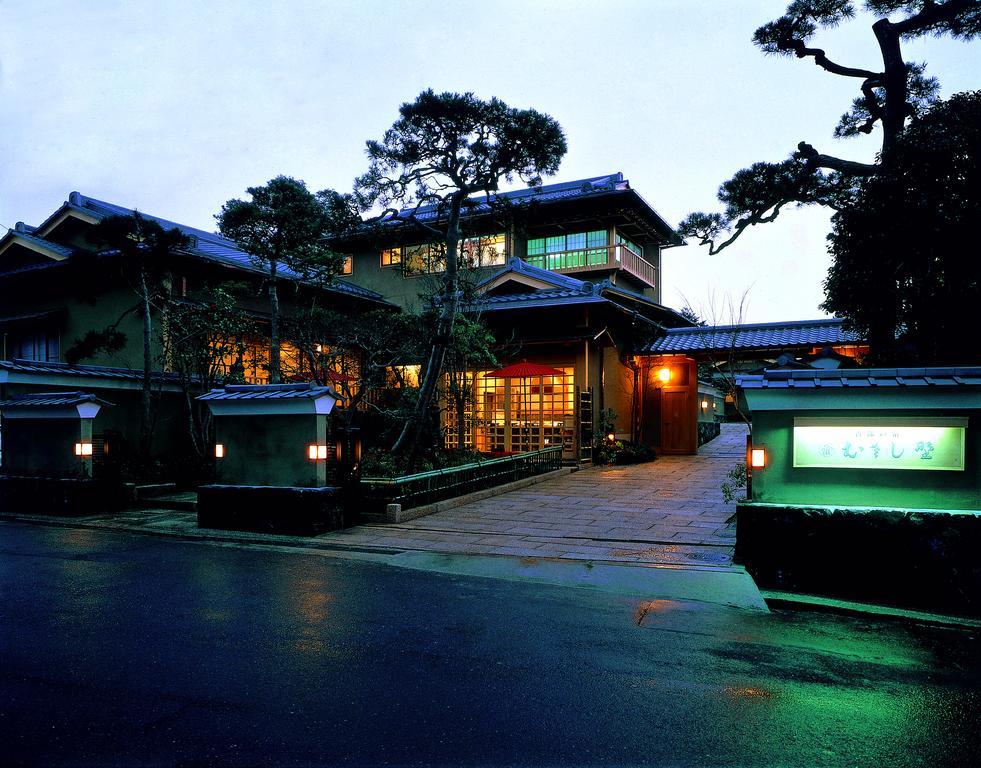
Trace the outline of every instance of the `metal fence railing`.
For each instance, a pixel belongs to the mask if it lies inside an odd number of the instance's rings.
[[[562,465],[562,446],[558,445],[537,451],[524,453],[443,469],[392,478],[362,478],[359,490],[367,512],[383,511],[387,504],[400,504],[405,508],[417,507],[560,469]]]

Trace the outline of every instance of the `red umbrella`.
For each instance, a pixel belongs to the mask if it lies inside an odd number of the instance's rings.
[[[551,367],[539,364],[522,361],[488,373],[486,376],[500,378],[516,378],[550,376],[566,376],[565,372]]]

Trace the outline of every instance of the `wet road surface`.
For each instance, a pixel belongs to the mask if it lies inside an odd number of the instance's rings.
[[[622,597],[581,589],[432,573],[320,556],[240,547],[205,545],[98,531],[0,523],[0,740],[3,765],[303,765],[316,764],[838,766],[977,765],[981,749],[981,645],[977,631],[817,614],[746,611],[702,604]]]

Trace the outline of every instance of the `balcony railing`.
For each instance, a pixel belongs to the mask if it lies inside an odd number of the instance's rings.
[[[528,255],[525,260],[534,266],[558,272],[577,272],[593,270],[623,269],[649,286],[656,287],[656,270],[654,266],[626,245],[619,244],[605,247],[580,249],[542,254]]]

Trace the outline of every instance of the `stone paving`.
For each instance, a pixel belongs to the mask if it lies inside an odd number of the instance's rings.
[[[549,559],[689,566],[731,566],[735,537],[734,504],[723,503],[720,486],[727,473],[744,455],[746,429],[739,424],[722,424],[722,435],[703,447],[697,456],[662,456],[653,462],[625,467],[594,467],[401,524],[361,525],[311,538],[199,529],[193,512],[170,509],[134,509],[109,515],[60,520],[58,524],[232,542],[274,544],[316,550],[342,549],[373,553],[423,552],[482,555],[507,555],[536,560]],[[14,515],[48,521],[44,516]]]
[[[531,557],[689,565],[731,565],[735,538],[734,505],[723,502],[720,486],[726,474],[744,456],[746,431],[742,424],[722,424],[722,435],[704,446],[697,456],[661,456],[655,462],[631,466],[590,468],[520,490],[513,491],[402,524],[364,525],[319,536],[319,540],[375,548],[393,548],[469,554],[492,554]]]

